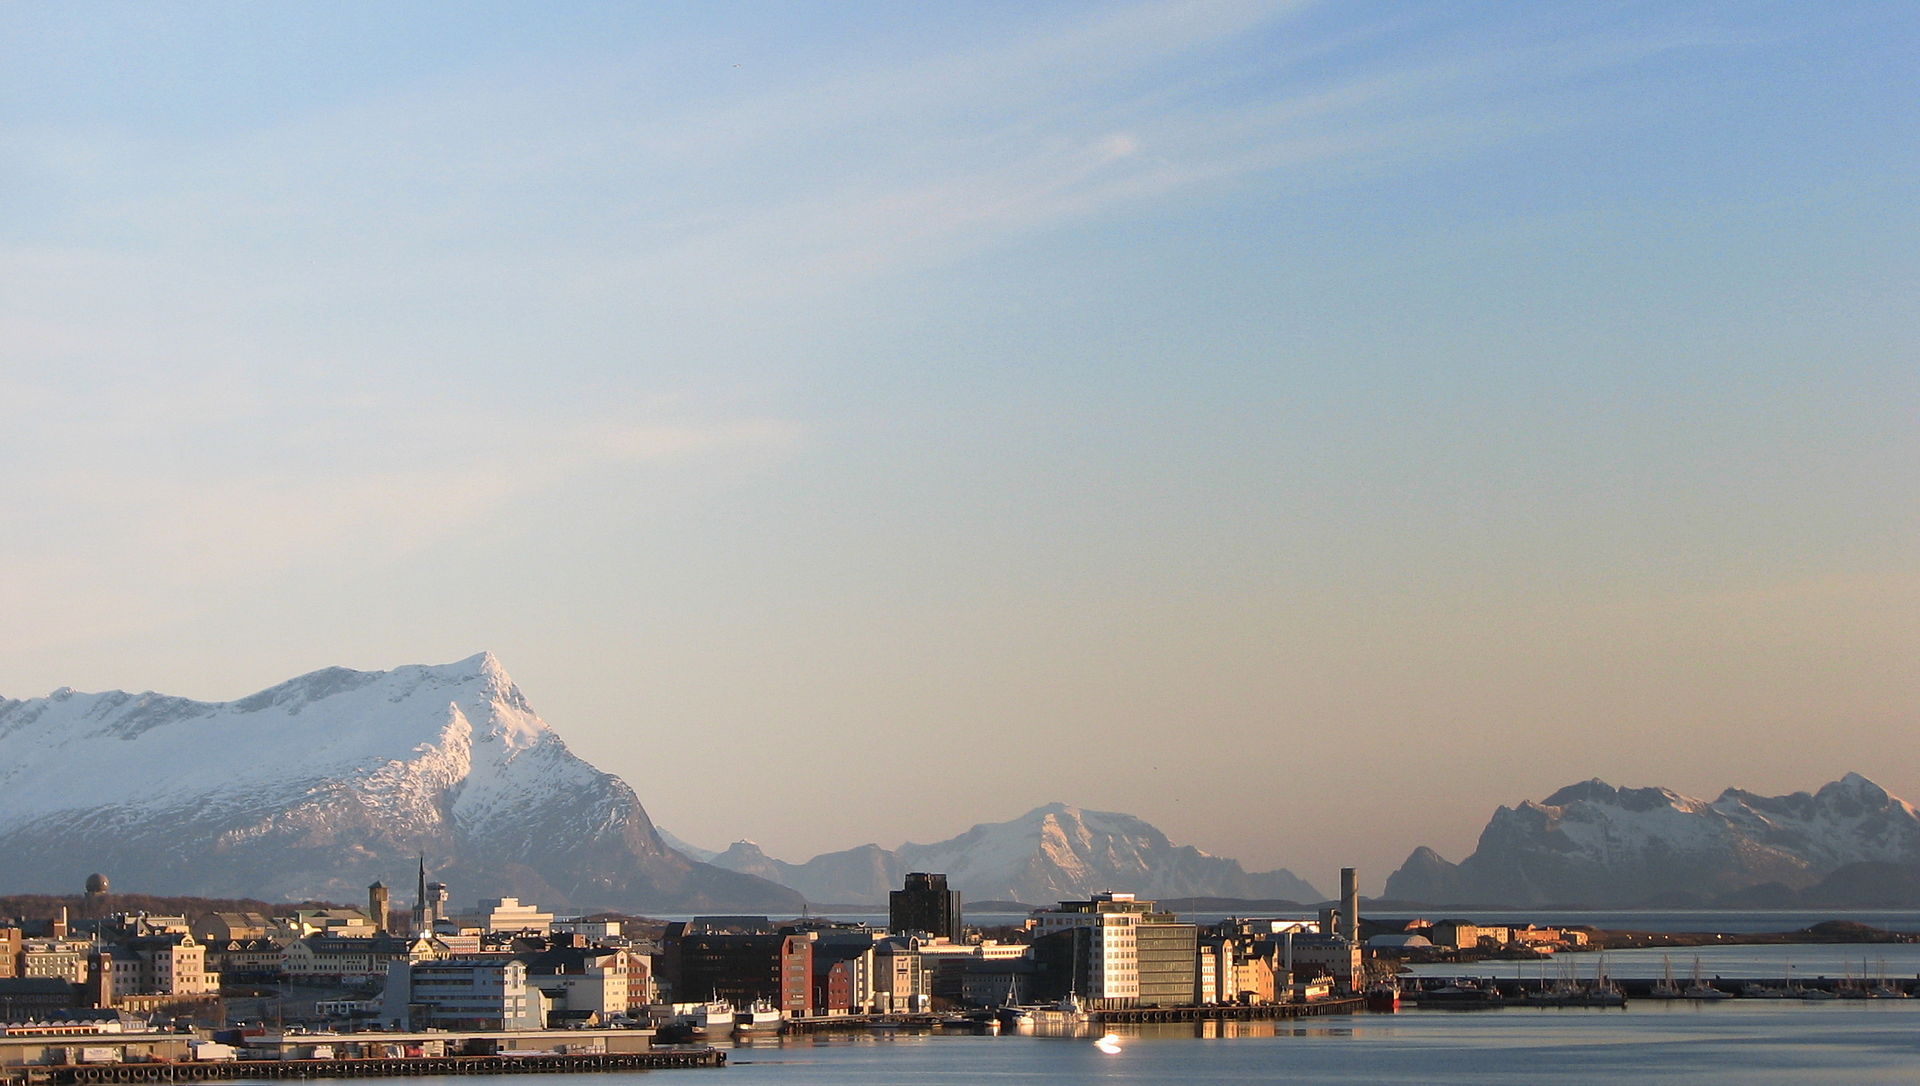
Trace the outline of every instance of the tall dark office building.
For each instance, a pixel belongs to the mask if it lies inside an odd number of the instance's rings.
[[[931,936],[958,939],[963,934],[962,923],[961,894],[947,888],[946,875],[914,872],[905,876],[904,889],[889,892],[889,930],[896,934],[923,932]]]

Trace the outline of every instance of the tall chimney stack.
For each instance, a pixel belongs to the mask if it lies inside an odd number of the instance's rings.
[[[1349,867],[1341,869],[1341,892],[1340,919],[1341,933],[1353,944],[1359,944],[1359,898],[1357,869]]]

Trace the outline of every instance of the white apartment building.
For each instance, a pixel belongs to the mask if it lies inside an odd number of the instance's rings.
[[[480,900],[477,919],[479,927],[488,932],[515,932],[532,930],[544,936],[553,929],[554,913],[542,911],[532,904],[524,904],[514,897]]]
[[[390,966],[381,1008],[381,1019],[398,1029],[413,1030],[433,1028],[499,1031],[543,1029],[545,1025],[547,1001],[542,993],[529,985],[527,965],[514,959],[458,959],[410,964],[395,961]]]
[[[149,935],[128,939],[114,946],[110,954],[114,993],[121,995],[202,995],[218,991],[220,977],[206,970],[205,948],[188,933]]]
[[[1153,902],[1138,902],[1132,893],[1103,892],[1084,902],[1061,902],[1059,909],[1033,913],[1035,938],[1075,930],[1086,930],[1084,960],[1074,961],[1075,989],[1081,989],[1080,978],[1085,980],[1084,989],[1075,993],[1088,1000],[1115,1001],[1120,1006],[1138,999],[1140,991],[1137,926],[1152,915]]]

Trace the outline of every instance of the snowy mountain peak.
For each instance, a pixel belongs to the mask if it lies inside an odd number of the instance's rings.
[[[1641,788],[1616,788],[1597,778],[1559,789],[1535,806],[1547,808],[1576,808],[1583,804],[1598,805],[1638,811],[1652,811],[1669,807],[1685,808],[1687,804],[1695,802],[1668,789],[1655,787]]]
[[[798,904],[797,896],[767,883],[696,864],[664,847],[631,788],[576,757],[531,707],[495,656],[483,653],[446,665],[410,665],[382,673],[326,667],[232,702],[203,702],[151,693],[68,694],[0,705],[0,848],[16,891],[67,888],[79,877],[67,867],[113,872],[116,883],[166,893],[353,900],[369,880],[406,872],[420,853],[451,882],[468,877],[470,892],[509,893],[555,905],[684,906]]]
[[[1542,802],[1495,810],[1473,854],[1456,867],[1426,850],[1418,850],[1387,883],[1390,897],[1435,903],[1633,905],[1662,899],[1700,901],[1771,885],[1783,893],[1805,889],[1850,865],[1920,863],[1920,813],[1860,774],[1852,773],[1817,790],[1770,797],[1730,788],[1710,803],[1663,788],[1617,789],[1595,779],[1561,789]]]
[[[949,885],[971,900],[1011,900],[1040,904],[1085,897],[1104,890],[1128,890],[1150,898],[1197,896],[1284,899],[1304,902],[1322,900],[1318,891],[1286,870],[1249,874],[1234,860],[1217,858],[1189,846],[1173,846],[1159,829],[1133,815],[1086,810],[1067,803],[1049,803],[1004,823],[980,823],[955,838],[931,844],[907,843],[892,851],[869,845],[819,856],[801,865],[767,858],[757,847],[741,842],[713,858],[715,865],[780,881],[815,901],[882,904],[907,871],[945,872]]]

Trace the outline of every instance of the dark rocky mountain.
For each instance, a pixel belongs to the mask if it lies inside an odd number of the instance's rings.
[[[1769,798],[1731,788],[1709,803],[1662,788],[1617,789],[1595,779],[1561,789],[1544,800],[1496,810],[1472,854],[1456,866],[1423,846],[1386,882],[1386,898],[1431,904],[1622,907],[1643,905],[1752,907],[1809,904],[1847,907],[1920,905],[1920,898],[1901,889],[1914,885],[1920,865],[1920,817],[1913,807],[1856,773],[1811,792]]]

